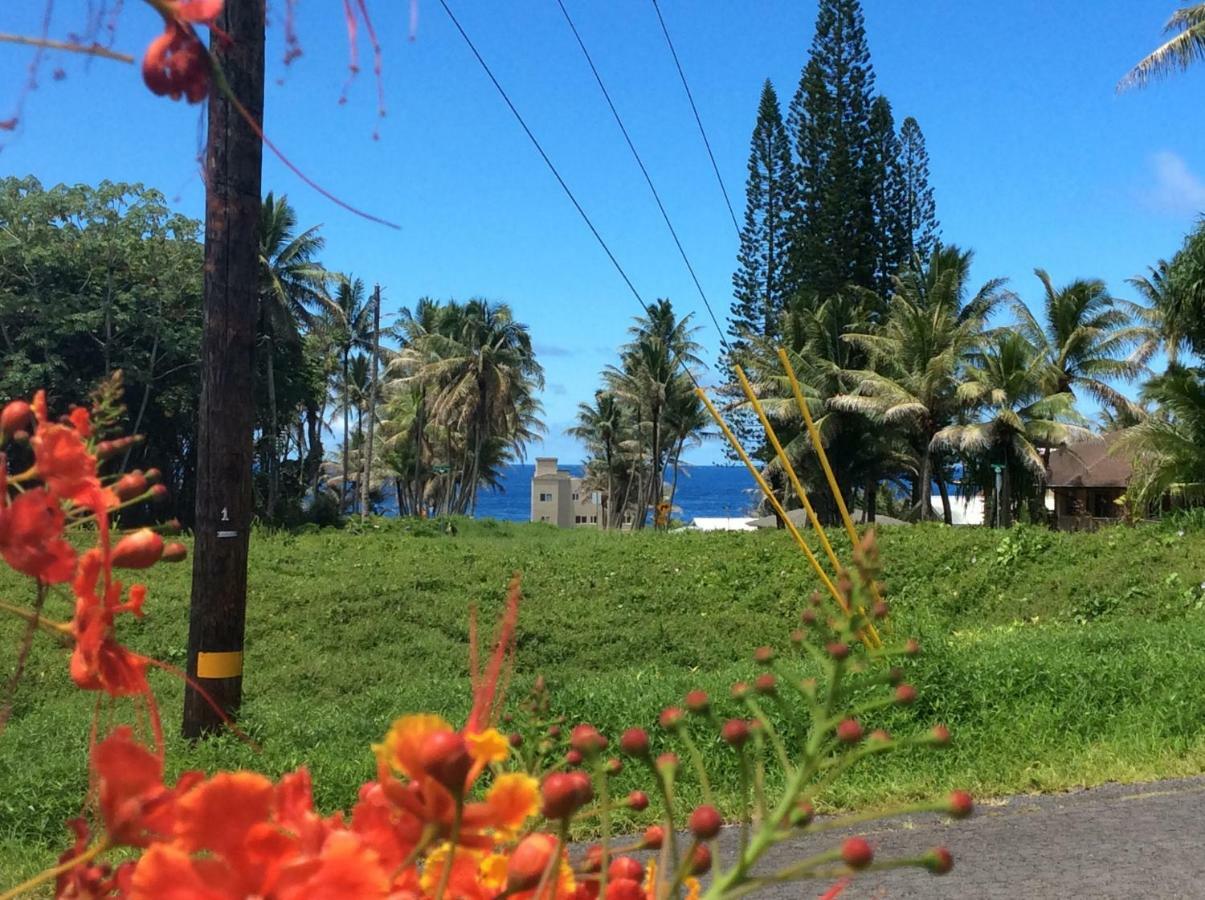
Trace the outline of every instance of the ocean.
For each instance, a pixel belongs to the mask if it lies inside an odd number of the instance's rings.
[[[697,517],[739,517],[748,513],[756,504],[757,486],[744,466],[699,465],[684,467],[680,470],[675,503],[675,517],[687,522]],[[531,465],[514,465],[505,467],[499,490],[490,490],[479,495],[476,517],[511,521],[529,521],[531,500],[530,487],[535,467]],[[577,476],[582,474],[582,466],[562,465],[561,468]]]

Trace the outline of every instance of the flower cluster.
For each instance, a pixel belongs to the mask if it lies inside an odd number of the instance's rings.
[[[0,411],[0,557],[37,583],[33,608],[1,603],[0,608],[27,620],[28,634],[44,630],[72,647],[69,676],[82,689],[135,699],[149,712],[150,741],[121,725],[91,744],[89,813],[67,823],[75,839],[58,864],[13,892],[54,878],[59,898],[372,898],[454,900],[643,900],[739,896],[766,884],[802,879],[835,880],[834,897],[849,876],[868,869],[912,865],[943,875],[953,867],[949,851],[938,847],[911,858],[880,860],[865,837],[852,837],[776,871],[765,871],[763,855],[778,842],[866,822],[867,815],[817,820],[813,808],[836,779],[866,757],[911,747],[942,747],[951,740],[944,726],[901,738],[871,727],[875,715],[918,696],[894,661],[920,653],[915,640],[884,648],[871,620],[885,620],[873,533],[855,549],[853,568],[837,577],[841,602],[828,614],[814,594],[784,649],[758,648],[753,658],[761,673],[720,701],[697,689],[661,713],[654,733],[632,726],[613,741],[588,722],[569,728],[564,717],[551,715],[548,686],[539,678],[517,721],[500,712],[512,663],[521,584],[514,576],[489,660],[478,670],[475,621],[470,628],[471,710],[462,728],[429,713],[401,716],[373,749],[376,775],[362,786],[350,812],[323,815],[314,809],[310,777],[303,767],[275,781],[254,772],[188,772],[166,783],[162,735],[145,671],[156,662],[121,645],[114,628],[121,614],[142,615],[146,589],[117,581],[113,572],[184,558],[184,547],[145,527],[112,540],[110,514],[163,493],[155,472],[104,474],[106,462],[133,444],[133,438],[102,440],[95,423],[113,421],[114,385],[94,405],[53,421],[41,392],[30,403],[15,400]],[[723,824],[699,746],[701,737],[729,748],[744,787],[732,841],[719,842]],[[958,790],[943,800],[895,810],[969,816],[974,802]],[[63,623],[42,615],[47,594],[65,588],[74,599],[74,616]],[[651,791],[618,792],[614,783],[626,760],[646,771]],[[651,816],[642,833],[621,840],[611,833],[617,813]],[[683,809],[675,789],[684,776],[697,780],[704,803]],[[766,788],[767,765],[781,766],[787,787],[776,797]],[[600,832],[600,843],[573,851],[570,836]],[[806,723],[801,739],[775,727],[774,720]],[[66,533],[73,528],[96,537],[82,552]],[[104,861],[116,849],[122,862]]]
[[[197,25],[205,25],[215,34],[219,34],[213,23],[222,10],[224,0],[148,0],[164,19],[165,31],[151,42],[142,60],[142,73],[145,84],[155,95],[171,97],[174,101],[185,97],[189,103],[196,103],[206,98],[210,90],[212,75],[210,56],[195,30]]]

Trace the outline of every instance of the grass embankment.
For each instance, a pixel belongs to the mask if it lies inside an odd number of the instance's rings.
[[[520,697],[538,671],[550,679],[555,705],[573,721],[587,718],[612,736],[629,724],[653,725],[659,710],[696,686],[726,698],[728,685],[756,673],[749,654],[760,643],[782,647],[814,582],[803,559],[782,533],[635,535],[559,532],[543,526],[464,522],[455,538],[393,521],[365,534],[256,535],[252,551],[243,726],[262,746],[261,754],[228,737],[191,749],[176,737],[182,687],[167,675],[152,673],[169,733],[169,768],[253,767],[274,775],[306,762],[323,808],[348,807],[374,768],[369,747],[401,712],[434,711],[458,721],[467,711],[467,609],[475,601],[491,624],[511,570],[525,572],[514,697]],[[825,799],[833,806],[877,804],[964,786],[982,795],[1205,772],[1205,532],[1156,527],[1078,535],[929,527],[883,530],[881,543],[895,635],[917,635],[926,649],[907,676],[921,690],[918,703],[870,724],[901,731],[947,721],[957,740],[950,751],[902,753],[858,768]],[[64,819],[78,813],[86,788],[86,735],[94,699],[69,685],[66,653],[39,638],[8,729],[0,740],[0,885],[41,867],[65,846]],[[179,665],[185,660],[188,565],[152,569],[145,622],[122,622],[125,640],[139,651]],[[731,810],[736,778],[722,745],[705,746]],[[0,676],[12,670],[19,623],[0,622]],[[5,576],[0,597],[15,599],[27,586]],[[68,603],[58,596],[51,611],[66,618]]]

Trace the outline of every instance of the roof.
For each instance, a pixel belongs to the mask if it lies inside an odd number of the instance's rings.
[[[755,530],[755,527],[750,519],[746,518],[718,517],[695,517],[689,528],[702,531],[748,531]]]
[[[1058,448],[1051,452],[1048,470],[1048,485],[1052,488],[1093,487],[1126,487],[1132,471],[1131,460],[1123,454],[1112,452],[1121,432],[1112,432],[1103,436]]]

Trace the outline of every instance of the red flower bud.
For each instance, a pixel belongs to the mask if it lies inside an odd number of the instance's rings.
[[[807,632],[802,629],[795,629],[790,632],[789,638],[792,643],[797,646],[803,644],[807,637]]]
[[[749,739],[750,735],[748,725],[743,719],[730,719],[722,725],[721,736],[725,742],[734,747],[742,747]]]
[[[748,695],[750,688],[746,682],[737,682],[732,685],[730,692],[733,698],[739,700],[744,698]]]
[[[683,711],[677,707],[668,707],[661,712],[659,719],[659,723],[662,728],[669,730],[675,729],[682,724],[684,717]]]
[[[704,874],[710,870],[712,863],[712,859],[711,852],[705,844],[700,844],[695,847],[690,860],[690,874],[695,875],[700,875]]]
[[[603,853],[603,847],[599,844],[592,844],[587,849],[583,863],[582,871],[589,873],[593,873],[600,872],[602,867]]]
[[[0,414],[0,444],[6,436],[10,436],[19,431],[28,431],[33,425],[33,412],[29,403],[22,400],[14,400],[6,404]]]
[[[571,747],[584,756],[592,756],[607,748],[608,740],[592,725],[584,723],[576,726],[571,732],[570,741]]]
[[[943,724],[939,724],[932,729],[931,734],[932,741],[936,746],[943,747],[948,746],[951,741],[951,736],[948,728]]]
[[[162,537],[149,529],[144,528],[122,538],[113,549],[111,557],[112,565],[119,568],[142,569],[150,567],[160,559],[164,551],[164,542]]]
[[[565,756],[565,762],[572,767],[580,766],[584,758],[580,752],[574,749],[570,749]]]
[[[870,743],[881,743],[891,740],[890,733],[883,729],[876,729],[869,734],[868,739]]]
[[[815,811],[811,803],[804,801],[799,801],[789,814],[790,823],[793,827],[802,828],[807,826],[814,819]]]
[[[848,866],[854,869],[866,868],[873,860],[873,851],[866,839],[859,837],[854,837],[846,840],[843,844],[841,850],[841,858]]]
[[[472,760],[463,736],[453,731],[436,731],[426,736],[419,749],[419,760],[425,772],[433,779],[456,796],[464,790],[467,777],[472,765]]]
[[[875,618],[881,620],[887,617],[889,612],[889,608],[885,601],[880,600],[875,603],[873,607],[872,613]]]
[[[892,667],[888,673],[888,683],[894,686],[899,684],[903,681],[904,675],[903,669],[899,667]]]
[[[921,650],[919,642],[915,639],[909,639],[906,643],[904,649],[905,654],[909,656],[918,656]]]
[[[679,757],[674,752],[667,752],[658,756],[656,760],[656,765],[658,769],[665,770],[672,774],[677,768],[680,762]]]
[[[507,890],[512,893],[525,891],[535,888],[552,861],[557,845],[557,840],[553,835],[542,833],[532,833],[522,840],[511,854],[507,864]]]
[[[615,757],[608,759],[605,765],[605,770],[608,775],[615,776],[621,772],[623,768],[623,764],[621,760]]]
[[[173,542],[165,546],[160,560],[164,562],[174,563],[183,561],[187,556],[188,550],[187,546],[179,542]]]
[[[953,869],[953,859],[948,849],[940,846],[929,851],[923,858],[925,868],[934,875],[945,875]]]
[[[555,739],[559,738],[561,736],[562,730],[560,726],[554,724],[549,727],[547,732],[549,737]]]
[[[701,805],[692,812],[688,821],[688,827],[694,837],[700,840],[710,840],[718,834],[722,826],[722,820],[716,808],[710,805]]]
[[[636,758],[646,758],[649,753],[649,740],[647,732],[639,728],[629,728],[622,734],[619,742],[622,752]]]
[[[807,608],[803,612],[801,617],[803,622],[808,625],[814,625],[818,620],[818,615],[815,609],[811,608]]]
[[[684,705],[688,711],[695,714],[706,714],[710,706],[710,698],[706,691],[698,690],[692,690],[685,695]]]
[[[160,482],[162,478],[161,470],[157,468],[150,468],[145,471],[145,476],[148,482],[153,484]]]
[[[636,882],[643,881],[645,873],[643,865],[632,856],[617,856],[611,862],[608,868],[608,878],[613,879],[629,879]]]
[[[664,840],[664,829],[658,825],[651,825],[645,831],[640,844],[641,848],[645,849],[656,850],[662,847]]]
[[[835,641],[827,644],[825,650],[834,659],[839,661],[847,658],[850,653],[850,649],[848,645],[843,642]]]
[[[764,673],[755,678],[754,687],[757,693],[764,695],[772,695],[776,693],[777,687],[777,678],[771,673]]]
[[[775,653],[772,647],[768,646],[761,646],[756,649],[754,653],[754,661],[759,664],[768,664],[773,661]]]
[[[169,498],[170,493],[166,486],[162,484],[154,484],[150,490],[150,499],[154,502],[164,502]]]
[[[113,491],[120,500],[127,501],[139,496],[146,492],[149,487],[146,477],[141,471],[134,471],[123,476],[113,485]]]
[[[588,777],[579,771],[570,773],[554,773],[547,776],[541,786],[543,816],[556,820],[567,819],[593,798],[593,787]]]
[[[836,734],[837,738],[841,743],[850,744],[857,744],[863,737],[863,728],[856,719],[849,718],[840,722],[836,728]]]
[[[914,702],[917,696],[917,691],[911,684],[903,683],[896,687],[894,698],[896,703],[903,705],[908,705]]]
[[[508,741],[511,747],[518,748],[522,746],[524,739],[522,734],[517,732],[509,734]]]
[[[625,878],[611,880],[608,882],[604,900],[648,900],[640,881]]]
[[[134,435],[100,442],[96,446],[95,453],[98,460],[107,460],[123,452],[141,441],[142,437],[138,435]],[[158,470],[149,470],[146,474],[148,481],[152,481],[150,473]]]
[[[973,799],[970,793],[962,790],[955,790],[950,795],[948,799],[948,814],[952,817],[958,819],[967,818],[972,814],[974,807]]]
[[[634,790],[629,793],[627,800],[628,807],[634,811],[641,812],[645,810],[649,805],[649,797],[645,792],[638,790]]]

